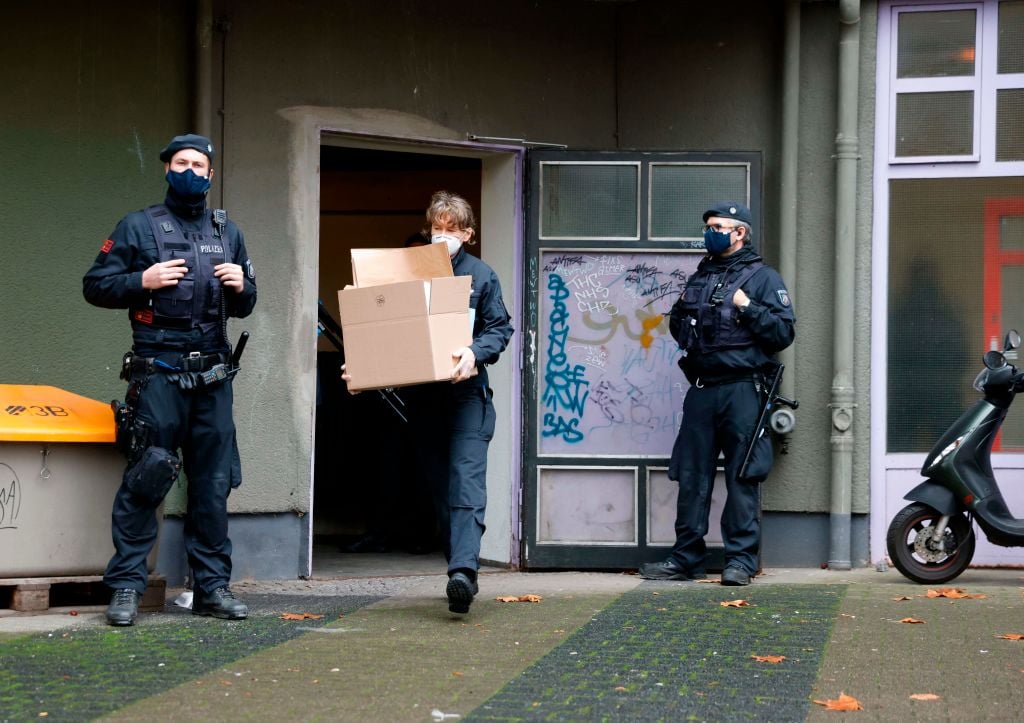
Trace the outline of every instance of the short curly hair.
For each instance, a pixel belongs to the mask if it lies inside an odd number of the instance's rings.
[[[460,229],[468,230],[475,234],[476,224],[475,216],[471,206],[463,197],[448,191],[442,190],[434,193],[426,210],[427,232],[435,222],[444,221],[452,222]]]

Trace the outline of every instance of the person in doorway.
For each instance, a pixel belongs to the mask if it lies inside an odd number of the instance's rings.
[[[431,243],[446,244],[456,276],[472,276],[470,304],[473,321],[472,343],[453,351],[452,381],[423,385],[417,389],[416,402],[409,411],[410,431],[419,461],[432,487],[438,522],[444,536],[444,551],[448,566],[447,598],[450,612],[466,614],[478,590],[479,553],[485,525],[487,449],[495,428],[495,414],[486,366],[497,361],[513,333],[510,317],[503,302],[499,280],[493,270],[482,261],[468,253],[463,246],[473,242],[476,223],[472,208],[464,198],[446,191],[437,191],[432,197],[425,214]],[[342,378],[348,383],[352,377],[343,371]]]
[[[104,583],[114,591],[105,616],[112,626],[133,625],[147,581],[146,559],[156,541],[158,533],[157,509],[183,465],[188,478],[184,542],[194,581],[193,613],[228,619],[245,619],[248,609],[230,590],[232,546],[228,536],[227,495],[242,481],[233,418],[231,347],[226,336],[226,317],[248,317],[256,302],[255,274],[240,230],[222,211],[207,209],[206,198],[213,176],[214,149],[208,138],[193,134],[177,136],[159,153],[168,185],[165,202],[125,216],[106,240],[82,283],[86,301],[102,308],[127,308],[133,335],[133,348],[123,359],[122,377],[129,382],[126,413],[119,415],[119,444],[127,453],[129,462],[112,508],[112,534],[115,551],[104,574]]]
[[[682,351],[680,364],[690,385],[684,400],[682,423],[670,459],[669,477],[679,483],[675,528],[677,538],[669,558],[641,566],[641,575],[648,579],[689,580],[705,578],[706,534],[708,530],[713,485],[720,452],[724,457],[725,480],[728,494],[721,521],[726,563],[721,578],[722,585],[748,585],[757,571],[760,539],[759,486],[771,467],[770,438],[756,427],[767,390],[765,380],[776,364],[772,356],[794,342],[795,318],[788,292],[780,276],[750,247],[752,224],[751,211],[741,203],[728,201],[714,204],[703,214],[706,255],[670,312],[670,330]],[[760,469],[743,480],[739,476],[746,452],[755,434],[762,448]]]

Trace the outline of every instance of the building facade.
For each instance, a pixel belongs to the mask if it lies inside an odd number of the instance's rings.
[[[685,387],[661,313],[700,254],[697,232],[703,203],[725,196],[746,199],[755,211],[755,244],[786,280],[798,315],[798,341],[786,354],[785,393],[801,400],[794,429],[781,440],[775,471],[763,488],[763,564],[850,567],[883,560],[885,530],[937,433],[971,399],[970,378],[991,338],[1018,322],[1013,282],[1022,243],[1024,144],[1017,119],[1024,99],[1024,1],[995,0],[961,3],[871,0],[692,3],[662,1],[359,2],[202,0],[193,3],[59,2],[10,10],[18,34],[4,46],[0,137],[11,172],[0,178],[6,209],[0,221],[2,328],[21,329],[0,355],[0,380],[54,385],[103,400],[123,394],[115,367],[130,342],[122,313],[92,309],[80,297],[80,277],[119,217],[162,198],[163,182],[157,153],[170,136],[189,130],[208,134],[219,148],[211,200],[241,225],[257,269],[260,297],[254,316],[230,327],[252,333],[236,388],[236,416],[246,481],[230,498],[237,575],[256,577],[316,575],[316,541],[408,516],[412,491],[401,463],[402,427],[372,394],[353,401],[338,393],[331,346],[316,336],[317,300],[336,310],[336,291],[348,282],[349,249],[400,245],[417,230],[430,192],[444,186],[469,197],[480,216],[478,254],[497,271],[518,333],[491,375],[499,421],[489,460],[489,501],[483,557],[527,569],[632,567],[665,554],[675,495],[664,473]],[[182,574],[183,557],[174,537],[183,498],[180,488],[169,498],[160,566],[172,578]],[[995,463],[1010,481],[1024,469],[1012,418]],[[978,562],[1014,562],[1013,551],[979,548]]]

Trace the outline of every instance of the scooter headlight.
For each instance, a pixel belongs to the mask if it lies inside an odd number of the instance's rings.
[[[958,448],[962,443],[966,435],[962,435],[957,438],[940,451],[933,461],[931,466],[938,464],[944,459]]]

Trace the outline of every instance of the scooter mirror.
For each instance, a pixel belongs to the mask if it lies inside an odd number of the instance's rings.
[[[1002,352],[994,350],[990,350],[983,355],[983,362],[985,367],[991,370],[999,369],[1006,366],[1006,359]]]
[[[1021,336],[1018,331],[1014,329],[1007,332],[1004,341],[1004,351],[1016,349],[1021,346]]]

